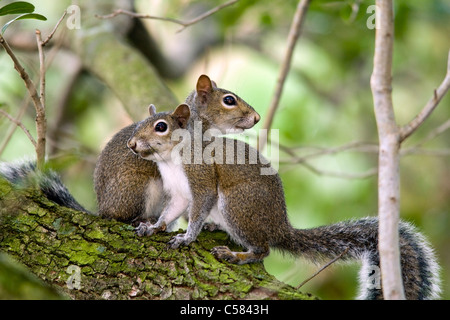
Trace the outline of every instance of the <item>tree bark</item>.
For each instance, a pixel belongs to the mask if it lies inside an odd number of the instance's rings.
[[[371,78],[371,86],[373,94],[374,108],[378,131],[379,141],[378,184],[379,245],[381,275],[384,299],[388,300],[395,299],[405,299],[404,291],[401,273],[399,240],[398,229],[400,217],[400,173],[399,169],[400,159],[400,130],[396,123],[392,100],[392,60],[394,37],[394,24],[393,5],[391,0],[376,0],[376,7],[377,13],[374,62],[373,72]]]
[[[38,190],[30,189],[16,190],[6,180],[0,179],[0,249],[28,268],[32,273],[72,299],[279,299],[310,299],[315,298],[280,282],[266,272],[262,263],[239,266],[217,261],[209,252],[214,246],[225,245],[236,247],[223,232],[202,232],[197,240],[188,247],[173,250],[168,248],[167,243],[174,233],[163,233],[148,237],[137,237],[133,229],[130,225],[61,207],[45,198]],[[0,280],[0,294],[3,288]]]

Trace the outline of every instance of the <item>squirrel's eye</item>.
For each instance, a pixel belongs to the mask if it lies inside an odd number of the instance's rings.
[[[162,122],[158,122],[155,126],[155,130],[156,132],[160,132],[162,133],[166,131],[168,127],[167,123],[160,121]]]
[[[224,104],[228,106],[231,106],[236,105],[236,100],[232,95],[228,95],[223,98],[223,100]]]

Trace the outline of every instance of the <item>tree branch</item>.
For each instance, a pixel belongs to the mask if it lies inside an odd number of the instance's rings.
[[[42,43],[42,47],[43,47],[50,41],[61,23],[64,19],[67,14],[67,13],[66,9],[63,13],[63,14],[59,20],[58,21],[54,28],[47,37]]]
[[[177,33],[182,31],[186,28],[203,20],[212,15],[218,11],[224,8],[234,4],[240,0],[231,0],[208,11],[193,19],[186,21],[184,21],[172,18],[162,17],[155,16],[147,14],[141,14],[122,9],[116,9],[113,13],[106,15],[94,15],[100,19],[107,19],[115,17],[118,15],[123,14],[136,18],[149,19],[159,20],[166,21],[181,25],[183,27],[177,31]]]
[[[40,95],[41,104],[45,107],[45,77],[46,71],[45,62],[45,58],[43,50],[43,43],[41,34],[40,30],[36,29],[35,33],[36,37],[36,41],[38,49],[40,67],[39,72]]]
[[[30,78],[28,74],[22,66],[10,47],[6,40],[0,34],[0,43],[3,47],[14,63],[14,67],[17,71],[23,80],[31,98],[33,102],[36,112],[37,136],[38,136],[36,146],[37,161],[38,167],[42,168],[42,167],[45,162],[45,127],[46,127],[45,120],[45,109],[42,103],[41,98],[38,93],[36,87],[33,82]],[[45,123],[41,126],[38,124]],[[44,133],[42,136],[42,129]]]
[[[378,154],[378,145],[372,143],[361,141],[352,142],[336,147],[288,147],[279,143],[274,145],[287,154],[290,158],[278,162],[287,166],[297,165],[298,164],[303,166],[314,174],[322,176],[328,176],[345,179],[363,179],[371,177],[378,173],[378,168],[372,168],[360,173],[351,173],[330,171],[321,169],[311,164],[309,160],[328,155],[334,155],[338,153],[349,151],[356,152]],[[413,154],[418,154],[432,156],[440,156],[444,157],[450,155],[450,149],[429,149],[421,148],[422,145],[443,133],[450,128],[450,120],[447,120],[445,123],[431,131],[424,139],[412,147],[407,148],[403,148],[399,151],[401,157]],[[312,149],[313,151],[304,155],[298,155],[295,151],[299,149]],[[288,171],[290,169],[283,168],[280,172]]]
[[[41,104],[39,95],[38,94],[36,88],[34,84],[27,73],[26,72],[13,52],[9,45],[4,38],[0,34],[0,43],[3,47],[12,60],[14,64],[14,67],[19,74],[23,80],[28,90],[33,102],[36,106]]]
[[[294,164],[300,164],[313,173],[319,176],[325,176],[337,178],[353,180],[354,179],[365,179],[376,175],[378,171],[378,169],[376,168],[372,168],[360,173],[354,173],[338,172],[320,169],[310,164],[309,162],[305,161],[301,161]]]
[[[262,129],[268,130],[271,126],[273,121],[274,115],[278,107],[285,81],[290,68],[293,52],[297,41],[300,35],[302,28],[306,15],[311,0],[300,0],[297,7],[289,33],[288,38],[288,43],[287,48],[283,62],[281,66],[279,75],[277,81],[274,95],[269,106]],[[257,147],[261,150],[265,147],[264,143],[265,139],[263,139],[262,143]]]
[[[318,149],[318,151],[311,152],[311,153],[300,157],[296,155],[293,151],[294,148],[290,148],[283,145],[279,144],[280,149],[294,157],[293,161],[299,162],[325,155],[331,155],[342,152],[351,150],[372,153],[378,153],[378,146],[373,143],[361,141],[352,142],[336,147],[310,147],[308,148]]]
[[[370,83],[373,95],[375,116],[377,124],[379,140],[378,206],[379,224],[379,246],[381,274],[384,300],[396,299],[405,299],[404,291],[401,273],[398,230],[400,206],[400,177],[399,173],[400,147],[400,132],[395,120],[391,94],[393,42],[394,38],[394,21],[392,0],[376,0],[377,24],[375,39],[374,65]]]
[[[308,282],[315,277],[332,264],[338,260],[344,255],[348,252],[349,248],[347,247],[343,252],[327,263],[323,266],[316,272],[311,276],[306,279],[295,288],[299,289]]]
[[[27,136],[35,148],[37,144],[35,139],[34,139],[29,131],[25,126],[20,120],[16,119],[9,114],[5,111],[0,109],[0,114],[1,114],[7,118],[13,123],[21,128]]]
[[[147,237],[137,237],[132,226],[127,224],[61,207],[50,201],[33,187],[19,189],[0,178],[0,250],[14,258],[49,285],[73,299],[246,299],[315,299],[277,280],[265,270],[263,263],[236,265],[216,260],[209,251],[215,246],[226,245],[241,251],[224,232],[201,232],[197,240],[187,247],[176,249],[168,249],[167,242],[176,234],[162,233]]]
[[[41,31],[36,29],[35,33],[39,56],[40,68],[39,76],[40,82],[39,94],[36,87],[26,71],[22,66],[7,42],[0,34],[0,43],[12,60],[15,68],[25,83],[27,89],[35,107],[36,116],[35,120],[37,137],[36,142],[34,139],[30,139],[35,147],[36,153],[36,159],[37,167],[41,169],[44,168],[46,151],[46,138],[47,124],[45,112],[45,75],[46,71],[45,62],[45,57],[43,47],[50,40],[66,14],[66,11],[60,19],[53,30],[44,42],[42,39]],[[27,136],[31,137],[28,130],[26,130]],[[21,122],[17,123],[23,129]],[[10,120],[15,121],[15,119],[11,117]]]
[[[441,125],[430,132],[428,134],[425,138],[412,147],[404,149],[402,149],[401,153],[402,155],[418,153],[420,151],[421,151],[420,147],[427,142],[433,139],[443,133],[447,130],[450,129],[450,119],[449,119]],[[444,155],[448,154],[448,150],[447,152],[440,151],[439,150],[438,155]]]
[[[38,48],[40,67],[39,75],[40,81],[40,104],[36,106],[36,120],[37,141],[36,148],[37,160],[37,164],[38,168],[42,169],[44,167],[46,150],[46,138],[47,124],[45,112],[45,76],[46,72],[45,63],[45,58],[43,48],[43,44],[40,30],[36,30],[36,40]]]
[[[427,156],[440,157],[446,157],[450,156],[450,149],[428,149],[417,147],[410,147],[412,148],[403,149],[401,150],[401,154],[402,156],[415,155]]]
[[[0,145],[0,155],[3,154],[3,153],[12,137],[18,125],[17,122],[21,122],[21,120],[25,112],[28,107],[30,100],[31,99],[29,95],[27,95],[21,105],[16,117],[14,119],[16,120],[11,122],[11,126],[8,129]],[[34,139],[34,137],[32,142],[33,144]]]
[[[330,148],[319,148],[319,150],[304,156],[299,156],[295,153],[293,149],[282,145],[278,143],[278,147],[292,157],[291,161],[286,162],[280,161],[280,163],[293,164],[299,164],[303,166],[315,174],[322,176],[322,175],[327,176],[346,179],[364,179],[373,176],[377,174],[378,170],[377,168],[371,168],[364,172],[360,173],[350,173],[329,171],[317,168],[309,163],[308,160],[311,159],[326,155],[330,155],[349,150],[356,150],[360,149],[366,152],[378,152],[378,148],[374,149],[373,145],[363,142],[358,141],[356,142],[352,142],[338,147]]]
[[[447,66],[447,70],[446,75],[443,81],[436,91],[434,90],[433,96],[427,103],[420,113],[412,120],[408,124],[404,126],[400,129],[400,141],[402,142],[411,135],[414,131],[418,129],[421,125],[431,114],[448,91],[450,88],[450,50],[449,52]]]

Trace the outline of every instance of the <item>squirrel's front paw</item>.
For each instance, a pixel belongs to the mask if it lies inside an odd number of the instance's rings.
[[[136,234],[139,236],[150,236],[160,231],[164,231],[166,229],[165,226],[166,225],[160,226],[154,225],[149,222],[144,222],[146,223],[141,222],[138,227],[135,228]]]
[[[153,234],[154,233],[154,229],[152,227],[153,225],[148,222],[145,223],[141,222],[138,227],[135,228],[135,231],[138,236],[145,236],[145,235],[149,236]]]
[[[169,241],[168,243],[170,246],[170,247],[174,249],[180,247],[178,246],[183,245],[185,246],[189,245],[192,241],[186,234],[178,234]]]
[[[235,264],[239,262],[239,260],[236,256],[234,252],[233,252],[226,246],[217,246],[212,249],[211,252],[215,257],[216,259],[220,260],[224,260]]]

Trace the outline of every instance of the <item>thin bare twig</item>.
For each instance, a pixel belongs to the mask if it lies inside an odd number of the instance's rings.
[[[101,19],[110,19],[122,14],[125,15],[135,18],[148,19],[158,20],[170,22],[184,26],[186,26],[187,22],[172,18],[155,16],[147,14],[142,14],[130,11],[123,9],[118,9],[116,10],[110,14],[106,15],[100,15],[96,14],[95,17]]]
[[[67,14],[67,13],[66,9],[63,14],[59,20],[58,21],[54,28],[44,41],[42,41],[42,47],[43,47],[51,40],[57,29],[61,23],[64,19]]]
[[[36,118],[36,122],[38,125],[38,115],[39,117],[39,124],[42,120],[42,114],[44,114],[44,122],[45,120],[45,110],[33,81],[30,78],[28,74],[23,67],[4,38],[0,34],[0,43],[3,47],[14,63],[14,67],[17,71],[23,80],[35,107],[37,117]],[[37,156],[37,164],[40,168],[44,165],[45,161],[45,131],[42,137],[42,131],[37,126],[38,137],[37,142],[35,147]]]
[[[35,120],[36,124],[37,140],[36,150],[37,158],[37,164],[38,168],[42,169],[45,163],[46,141],[46,132],[47,124],[45,114],[45,100],[46,96],[45,91],[45,75],[46,71],[45,64],[45,58],[42,43],[41,32],[36,29],[36,40],[38,48],[40,67],[39,79],[40,79],[40,103],[39,107],[36,107],[36,116]]]
[[[337,178],[353,180],[354,179],[364,179],[369,178],[376,175],[378,173],[378,169],[376,167],[369,169],[364,172],[358,173],[354,173],[338,172],[327,170],[320,169],[312,165],[309,162],[305,161],[301,161],[303,162],[291,163],[288,164],[300,164],[313,173],[319,176],[325,176]],[[280,162],[281,165],[284,162]]]
[[[425,138],[418,143],[413,147],[407,149],[416,148],[422,146],[422,145],[440,135],[450,128],[450,119],[448,119],[448,120],[438,127],[429,132]]]
[[[36,35],[36,39],[38,50],[40,66],[39,80],[40,84],[40,99],[43,106],[45,107],[45,75],[46,71],[45,64],[45,58],[43,50],[43,43],[40,30],[36,29],[35,33]]]
[[[9,45],[2,35],[0,35],[0,43],[12,60],[15,68],[23,80],[34,105],[36,114],[36,125],[37,139],[36,141],[32,140],[34,146],[36,151],[36,161],[38,169],[42,169],[45,163],[46,133],[47,125],[45,115],[45,59],[43,50],[43,46],[50,40],[66,14],[63,14],[54,29],[44,43],[42,40],[41,32],[36,29],[36,39],[39,53],[40,69],[40,93],[38,93],[35,85],[19,61]]]
[[[279,144],[280,149],[294,157],[293,161],[301,162],[307,160],[321,156],[326,155],[331,155],[342,152],[351,150],[358,151],[374,153],[378,153],[378,146],[373,143],[366,142],[362,141],[351,142],[337,147],[325,147],[327,148],[320,147],[316,147],[317,151],[312,152],[309,154],[299,157],[293,152],[293,148],[290,148]]]
[[[173,18],[161,17],[145,14],[141,14],[122,9],[116,9],[113,13],[106,15],[94,15],[100,19],[107,19],[116,17],[117,15],[124,14],[135,18],[150,19],[166,21],[181,25],[183,27],[177,31],[177,33],[182,31],[186,28],[205,19],[218,11],[235,3],[240,0],[231,0],[208,11],[200,15],[193,19],[186,21],[179,20]]]
[[[450,128],[450,119],[441,125],[430,132],[428,134],[425,138],[412,147],[401,149],[401,155],[419,154],[437,156],[447,156],[450,154],[450,150],[446,149],[432,150],[427,150],[420,147],[431,140],[440,135]]]
[[[4,48],[6,52],[10,57],[14,63],[14,67],[17,71],[23,80],[28,90],[33,102],[36,106],[41,104],[40,99],[35,86],[34,84],[27,73],[26,73],[24,69],[15,55],[9,45],[4,38],[0,35],[0,43]]]
[[[296,289],[299,289],[308,282],[315,277],[324,270],[332,264],[341,258],[348,252],[349,248],[347,247],[343,252],[326,264],[322,267],[315,273],[311,276],[305,280],[296,287]]]
[[[17,126],[21,128],[27,136],[35,148],[37,145],[36,140],[34,139],[29,131],[24,125],[22,122],[16,119],[9,114],[5,111],[0,109],[0,114],[1,114],[7,118],[13,123]]]
[[[446,76],[441,84],[438,89],[434,90],[432,98],[430,99],[420,113],[412,120],[408,124],[404,126],[400,129],[400,140],[403,141],[410,136],[413,132],[417,130],[421,125],[431,114],[448,91],[450,88],[450,51],[449,51]]]
[[[341,146],[335,147],[288,147],[279,143],[276,145],[279,149],[291,157],[285,160],[280,160],[279,163],[285,165],[289,168],[280,169],[280,172],[284,172],[294,165],[301,165],[313,173],[320,176],[327,176],[345,179],[363,179],[371,177],[378,173],[378,169],[375,167],[360,173],[354,173],[338,172],[321,169],[311,164],[309,160],[328,155],[334,155],[345,151],[360,152],[378,154],[378,145],[371,143],[360,141],[356,141],[345,144]],[[400,156],[405,156],[415,154],[444,157],[450,155],[450,149],[427,149],[421,148],[421,146],[444,132],[450,128],[450,119],[443,124],[428,134],[426,138],[421,141],[414,146],[400,150]],[[296,152],[299,148],[306,149],[311,149],[315,151],[308,154],[299,156]]]
[[[278,107],[285,81],[290,68],[293,52],[297,41],[300,35],[302,28],[306,15],[311,0],[300,0],[297,7],[291,27],[289,32],[287,49],[283,61],[277,81],[274,95],[272,99],[268,110],[265,119],[262,129],[268,130],[271,126],[273,121],[274,115]],[[264,141],[257,147],[261,150],[265,147]]]
[[[12,137],[17,127],[18,126],[16,122],[11,122],[11,125],[4,136],[0,146],[0,155],[3,154],[3,153]],[[29,94],[28,96],[27,94],[22,104],[16,117],[15,116],[16,121],[20,122],[25,112],[28,107],[30,100]]]
[[[427,149],[423,148],[411,147],[412,148],[408,148],[401,151],[401,156],[416,155],[426,156],[439,157],[446,157],[450,156],[450,149]]]
[[[320,176],[329,176],[337,178],[348,179],[363,179],[371,177],[377,174],[378,171],[377,168],[371,168],[364,172],[360,173],[353,173],[337,172],[320,169],[310,164],[307,160],[313,158],[319,157],[319,156],[335,154],[341,152],[362,147],[367,148],[368,144],[364,142],[353,142],[339,147],[329,148],[321,148],[321,150],[304,156],[298,156],[291,148],[278,144],[278,147],[292,157],[292,160],[285,163],[290,164],[299,164],[303,166],[307,169],[316,174]],[[368,150],[371,152],[376,152],[379,150],[373,150],[373,146]],[[280,163],[284,163],[281,160]]]

